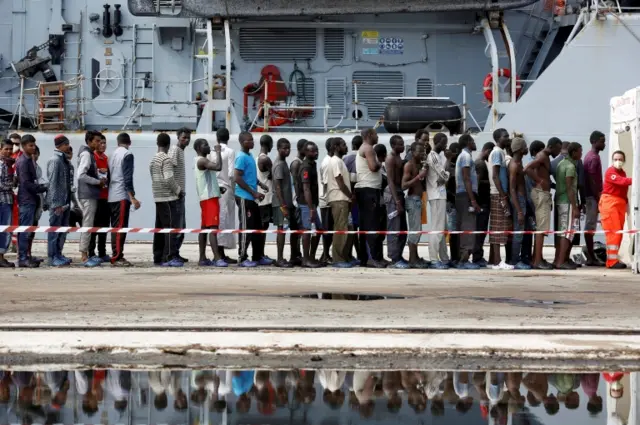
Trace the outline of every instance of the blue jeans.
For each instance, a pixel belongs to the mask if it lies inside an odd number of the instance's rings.
[[[33,226],[34,224],[36,209],[36,204],[19,204],[19,226]],[[18,236],[18,257],[19,261],[27,261],[29,258],[28,251],[29,253],[29,240],[31,232],[21,232]]]
[[[0,225],[11,225],[12,215],[12,204],[8,204],[0,203]],[[10,233],[6,232],[2,232],[0,235],[0,254],[5,254],[9,246],[11,239]]]
[[[300,217],[300,225],[302,230],[311,230],[311,226],[310,209],[307,205],[299,205]],[[316,226],[316,230],[322,230],[323,228],[319,216],[317,209],[316,210],[314,223]]]
[[[66,233],[52,233],[47,234],[48,240],[48,257],[51,259],[61,256],[66,238]],[[67,207],[59,216],[52,210],[49,211],[49,223],[51,227],[69,226],[70,208]]]

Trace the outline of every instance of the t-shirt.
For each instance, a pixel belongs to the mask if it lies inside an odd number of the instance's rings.
[[[319,180],[320,186],[319,185],[320,190],[319,203],[320,203],[319,208],[323,208],[327,207],[327,203],[326,194],[324,191],[324,186],[327,182],[327,171],[331,157],[326,155],[321,163],[320,168]]]
[[[497,195],[500,193],[493,180],[494,170],[494,166],[499,166],[500,170],[499,179],[502,190],[506,193],[508,193],[508,176],[506,156],[505,152],[502,148],[495,146],[490,154],[488,162],[488,173],[490,185],[490,195]]]
[[[299,172],[300,189],[300,193],[297,193],[297,201],[299,205],[307,205],[304,194],[304,183],[310,183],[310,187],[313,206],[317,207],[319,202],[318,174],[315,161],[311,160],[305,158],[302,162]]]
[[[280,201],[275,192],[275,182],[277,182],[281,189],[284,200],[287,207],[293,207],[292,182],[290,169],[286,161],[277,157],[273,164],[272,172],[274,181],[274,194],[272,204],[275,207],[281,207]]]
[[[348,201],[350,200],[342,191],[338,185],[336,179],[337,176],[342,176],[343,181],[349,188],[349,172],[343,160],[337,156],[333,156],[328,163],[327,168],[327,190],[326,199],[328,204],[338,201]]]
[[[244,172],[242,178],[249,187],[255,191],[257,190],[257,169],[255,159],[250,155],[241,151],[236,157],[234,169]],[[254,200],[253,195],[239,186],[241,185],[235,184],[235,195],[241,198],[249,200]]]
[[[476,171],[478,178],[478,191],[477,202],[481,205],[488,205],[490,202],[490,190],[489,175],[488,171],[487,162],[480,158],[475,160]]]
[[[573,188],[575,196],[577,196],[578,181],[575,161],[574,161],[567,157],[557,165],[556,174],[556,183],[555,202],[559,204],[569,204],[570,202],[567,190],[566,181],[566,177],[573,177]]]
[[[478,193],[478,180],[474,161],[472,157],[471,151],[466,148],[461,151],[458,157],[456,163],[455,178],[456,176],[456,193],[465,193],[466,190],[463,178],[462,170],[467,167],[470,168],[470,177],[472,189],[474,193]]]
[[[427,162],[429,167],[426,182],[427,195],[429,200],[442,200],[446,199],[446,189],[445,185],[449,178],[449,174],[444,167],[445,163],[441,155],[434,150],[432,150],[427,157]],[[442,180],[444,183],[438,185],[438,180]]]

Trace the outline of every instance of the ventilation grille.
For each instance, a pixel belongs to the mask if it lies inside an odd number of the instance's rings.
[[[324,56],[327,61],[341,61],[344,59],[345,51],[345,36],[344,29],[324,29]]]
[[[386,97],[404,97],[404,77],[402,72],[396,71],[356,71],[352,75],[353,82],[358,84],[357,89],[359,103],[365,105],[368,110],[368,115],[370,119],[375,120],[382,116],[389,101],[384,99]],[[354,94],[356,90],[351,90]]]
[[[240,56],[243,60],[264,62],[289,61],[297,60],[302,61],[314,59],[317,53],[317,37],[315,28],[286,28],[286,26],[280,29],[272,28],[244,28],[240,30],[239,43]]]
[[[339,119],[345,116],[346,112],[346,83],[345,79],[327,79],[325,90],[326,104],[331,107],[328,113],[328,118]]]
[[[427,78],[421,78],[417,80],[417,97],[434,97],[434,86],[432,80]]]
[[[312,78],[305,78],[304,80],[300,79],[294,79],[291,84],[290,88],[296,95],[296,106],[309,106],[316,107],[315,84],[315,80]],[[315,117],[315,110],[309,117]]]

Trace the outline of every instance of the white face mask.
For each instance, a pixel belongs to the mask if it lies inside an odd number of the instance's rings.
[[[622,169],[624,165],[624,161],[618,160],[617,160],[613,162],[613,166],[617,169]]]
[[[20,145],[16,144],[14,144],[13,147],[13,153],[17,153],[20,149]]]

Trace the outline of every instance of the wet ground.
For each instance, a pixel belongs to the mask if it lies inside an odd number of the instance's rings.
[[[45,373],[34,370],[1,370],[0,423],[109,424],[332,424],[362,424],[372,422],[383,424],[542,424],[547,425],[637,423],[635,400],[631,396],[637,376],[626,376],[622,379],[623,389],[611,394],[602,373],[573,373],[469,372],[457,370],[373,370],[359,371],[316,368],[265,370],[245,368],[241,370],[191,370],[165,369],[161,371],[109,370],[60,370]],[[610,394],[623,396],[615,400]]]
[[[509,367],[536,370],[551,365],[562,370],[581,368],[598,371],[600,367],[640,370],[640,300],[637,277],[629,272],[590,268],[569,272],[424,270],[322,269],[204,269],[190,263],[183,269],[161,269],[150,266],[150,244],[128,244],[127,257],[139,266],[125,270],[106,266],[95,269],[71,268],[1,271],[0,290],[0,364],[158,365],[253,367],[307,366],[373,368],[423,367],[430,362],[445,368]],[[197,246],[189,244],[183,248],[183,255],[196,260]],[[35,252],[44,254],[44,245],[38,244]],[[271,245],[267,255],[276,256]]]

